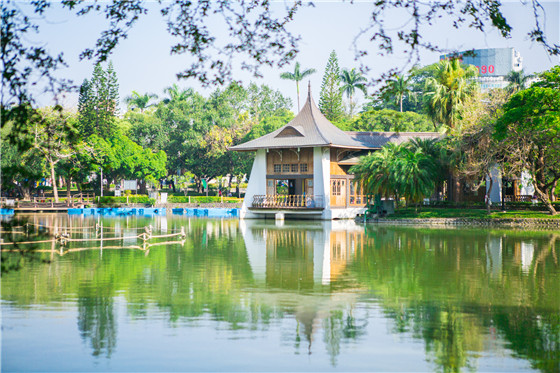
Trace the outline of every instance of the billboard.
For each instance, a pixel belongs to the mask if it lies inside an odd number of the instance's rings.
[[[124,184],[123,190],[137,190],[137,181],[135,180],[124,180],[123,184]]]
[[[520,71],[522,68],[522,59],[519,53],[513,48],[493,48],[489,49],[481,49],[469,51],[464,51],[453,54],[444,55],[440,56],[440,60],[448,58],[459,58],[463,63],[473,65],[476,67],[481,77],[492,77],[505,76],[511,71]]]

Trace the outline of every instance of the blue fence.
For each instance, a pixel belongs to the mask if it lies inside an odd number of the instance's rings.
[[[114,216],[128,216],[126,215],[143,216],[166,215],[166,208],[75,208],[71,209],[68,209],[68,215],[82,215],[86,216],[91,215]]]
[[[171,212],[175,215],[195,216],[202,217],[212,217],[216,218],[231,217],[238,217],[240,209],[235,208],[231,209],[221,208],[174,208]]]
[[[112,216],[125,216],[129,215],[138,216],[163,216],[167,214],[166,208],[71,208],[67,210],[69,215],[82,215],[87,216],[91,215]],[[222,208],[173,208],[172,211],[173,215],[180,215],[198,217],[225,218],[223,217],[238,217],[240,209],[234,208],[230,209]]]

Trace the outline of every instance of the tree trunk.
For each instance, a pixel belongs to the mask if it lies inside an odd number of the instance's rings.
[[[536,184],[534,187],[537,197],[544,203],[551,215],[555,215],[558,213],[557,212],[552,204],[548,194],[544,193]]]
[[[67,200],[67,205],[70,205],[71,197],[71,188],[72,178],[69,176],[67,176],[66,179],[66,184],[67,190],[66,194]]]
[[[59,201],[57,185],[57,182],[54,167],[54,162],[51,161],[53,160],[49,160],[49,163],[51,175],[53,190],[54,202],[58,203]]]
[[[300,110],[300,103],[299,86],[299,81],[296,80],[297,95],[298,105],[298,114]]]
[[[147,194],[147,190],[146,185],[147,187],[145,180],[139,180],[140,188],[139,187],[140,194]]]
[[[29,186],[27,186],[17,185],[16,187],[18,191],[21,195],[24,200],[29,200],[31,199],[31,195]]]

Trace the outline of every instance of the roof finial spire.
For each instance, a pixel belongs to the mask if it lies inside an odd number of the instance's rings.
[[[308,96],[312,95],[311,94],[311,84],[309,79],[308,84]]]

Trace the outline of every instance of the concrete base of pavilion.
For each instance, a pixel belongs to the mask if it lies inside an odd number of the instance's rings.
[[[328,220],[353,219],[357,216],[365,213],[366,209],[365,207],[348,208],[308,209],[273,209],[269,208],[265,209],[253,208],[248,208],[243,206],[240,212],[240,219],[270,219],[281,220],[288,219],[293,220],[297,219],[310,220]]]

